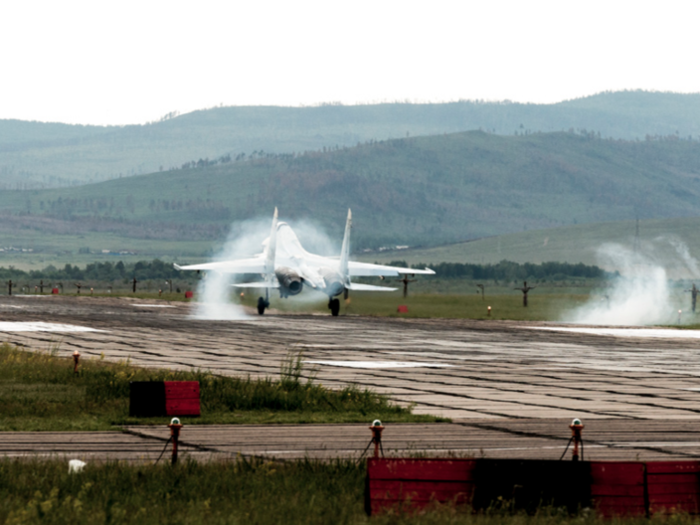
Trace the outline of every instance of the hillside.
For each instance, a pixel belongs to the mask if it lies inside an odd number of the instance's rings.
[[[102,251],[107,236],[121,239],[120,249],[128,249],[128,238],[146,245],[167,241],[171,246],[170,254],[179,253],[175,245],[189,242],[191,246],[223,241],[233,222],[234,233],[242,231],[240,222],[259,217],[267,221],[276,205],[285,220],[312,219],[334,238],[340,238],[348,206],[354,210],[354,250],[375,249],[387,245],[435,245],[523,231],[608,221],[700,216],[700,143],[675,139],[634,142],[600,139],[590,134],[558,133],[503,136],[479,132],[397,139],[320,153],[272,156],[126,178],[72,188],[24,191],[0,191],[0,230],[6,237],[34,239],[23,247],[50,252],[59,244],[79,245],[89,250]],[[189,254],[204,256],[200,250]]]
[[[598,265],[609,271],[618,270],[626,264],[622,255],[610,258],[600,251],[605,244],[615,244],[622,247],[621,252],[639,253],[645,259],[665,268],[671,277],[678,278],[697,278],[700,270],[700,217],[639,220],[639,236],[636,235],[636,221],[625,221],[579,225],[516,233],[423,249],[387,250],[380,253],[369,253],[361,256],[362,260],[385,262],[401,260],[409,264],[450,262],[454,263],[493,264],[506,260],[521,263],[538,263],[553,261]],[[683,252],[687,248],[687,257]]]
[[[649,93],[636,91],[603,94],[549,105],[463,101],[439,104],[384,104],[357,106],[283,107],[222,107],[199,111],[144,125],[120,126],[83,126],[9,120],[0,120],[0,189],[25,189],[75,185],[165,170],[201,160],[215,161],[255,153],[296,153],[353,146],[372,140],[434,135],[480,129],[501,135],[586,129],[607,137],[633,140],[653,136],[677,135],[682,138],[700,136],[700,94]]]

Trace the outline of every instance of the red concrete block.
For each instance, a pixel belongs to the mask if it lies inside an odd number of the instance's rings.
[[[677,474],[673,475],[663,474],[647,474],[647,482],[649,486],[661,484],[697,484],[699,479],[698,474],[690,473],[692,474]]]
[[[200,399],[200,387],[198,381],[165,381],[166,400],[173,399]]]
[[[472,481],[476,464],[475,460],[446,459],[424,460],[402,459],[389,459],[369,458],[368,463],[368,473],[371,479],[417,480],[442,481]]]
[[[644,485],[644,474],[645,466],[643,463],[623,462],[591,462],[591,473],[592,483],[598,485]]]
[[[700,473],[700,461],[667,461],[665,462],[650,462],[646,463],[647,474],[677,474]]]
[[[165,409],[168,416],[201,416],[199,383],[195,381],[164,381],[165,389]]]

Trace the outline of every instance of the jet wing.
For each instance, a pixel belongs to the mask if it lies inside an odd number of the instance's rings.
[[[278,288],[281,287],[277,281],[269,282],[262,281],[260,282],[238,283],[230,285],[237,288]]]
[[[350,283],[350,285],[346,286],[347,289],[353,291],[396,291],[398,288],[379,286],[371,285],[367,284],[355,283]]]
[[[430,269],[419,269],[400,267],[387,266],[368,263],[354,262],[349,262],[348,265],[349,275],[353,277],[390,276],[397,276],[401,274],[414,274],[435,275],[434,271]]]
[[[243,259],[227,261],[220,261],[208,263],[183,266],[173,264],[177,270],[194,271],[216,271],[221,273],[238,274],[262,274],[266,272],[265,258],[259,257],[255,258]]]

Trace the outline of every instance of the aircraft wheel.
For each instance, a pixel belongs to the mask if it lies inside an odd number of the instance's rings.
[[[333,316],[338,316],[340,309],[340,301],[337,299],[332,299],[330,302],[330,307],[332,315]]]
[[[267,303],[263,297],[258,298],[257,309],[259,315],[263,315],[268,304]]]

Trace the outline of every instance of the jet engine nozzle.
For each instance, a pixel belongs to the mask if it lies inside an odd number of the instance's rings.
[[[276,269],[275,274],[280,285],[280,293],[282,297],[294,296],[300,293],[303,288],[303,278],[298,273],[291,269],[286,267],[280,267]]]

